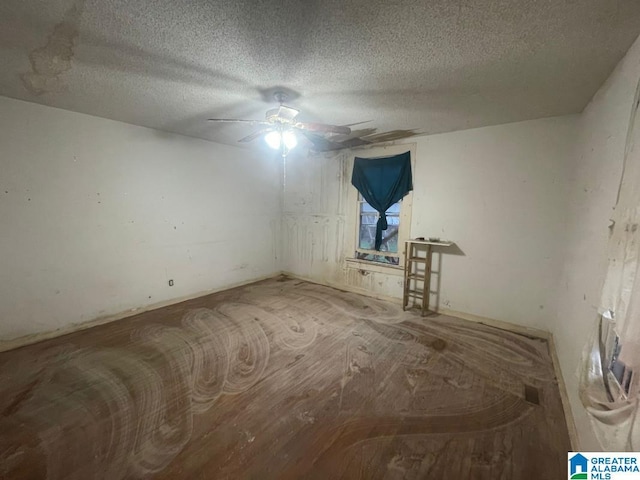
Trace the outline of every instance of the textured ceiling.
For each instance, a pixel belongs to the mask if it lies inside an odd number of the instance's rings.
[[[208,0],[1,0],[0,9],[0,94],[135,124],[231,144],[252,131],[249,126],[207,123],[205,119],[213,116],[263,119],[274,87],[283,86],[291,92],[289,104],[302,110],[301,120],[343,124],[371,120],[365,127],[383,131],[403,129],[433,133],[549,116],[580,112],[640,32],[640,0],[288,0],[282,1]]]

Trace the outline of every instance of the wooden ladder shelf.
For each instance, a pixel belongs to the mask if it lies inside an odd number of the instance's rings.
[[[406,241],[404,255],[404,281],[403,304],[403,310],[407,309],[409,305],[409,297],[420,299],[422,317],[427,314],[429,305],[430,287],[432,271],[431,267],[432,259],[432,246],[448,247],[454,244],[452,242],[440,241],[420,240],[416,239]],[[419,266],[423,266],[422,270]],[[420,289],[420,282],[422,286]]]

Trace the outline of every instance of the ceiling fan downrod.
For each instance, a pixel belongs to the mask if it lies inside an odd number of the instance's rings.
[[[276,91],[275,93],[274,91],[274,99],[281,105],[282,105],[287,101],[288,97],[288,95],[284,92],[280,91]]]

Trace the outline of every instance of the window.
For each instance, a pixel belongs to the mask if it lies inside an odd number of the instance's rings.
[[[400,201],[390,207],[386,212],[388,228],[383,231],[381,250],[375,252],[374,247],[376,226],[379,213],[366,202],[356,188],[351,185],[350,178],[347,178],[348,186],[347,230],[348,234],[344,237],[346,241],[346,252],[350,252],[346,260],[346,267],[356,269],[374,271],[400,275],[404,260],[404,242],[410,238],[411,216],[413,193],[408,194]],[[412,171],[415,171],[416,147],[415,143],[402,144],[354,149],[351,157],[346,159],[345,171],[351,172],[354,156],[371,158],[397,155],[410,150],[411,155]]]
[[[374,247],[375,240],[376,226],[380,214],[370,205],[365,201],[361,194],[358,194],[358,235],[356,246],[355,258],[362,260],[372,261],[394,265],[399,265],[399,236],[401,205],[402,201],[396,203],[389,208],[386,213],[388,228],[383,231],[381,250],[375,252]]]

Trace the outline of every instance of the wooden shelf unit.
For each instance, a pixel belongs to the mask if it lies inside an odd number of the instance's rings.
[[[433,246],[450,247],[454,242],[422,240],[414,239],[405,242],[404,263],[404,280],[403,303],[403,310],[407,309],[410,297],[421,299],[421,313],[423,317],[428,313],[431,277],[432,271],[431,267]],[[424,272],[417,271],[420,264],[424,264]],[[422,289],[417,285],[422,281]],[[424,256],[419,255],[424,251]],[[410,287],[413,281],[413,288]]]

